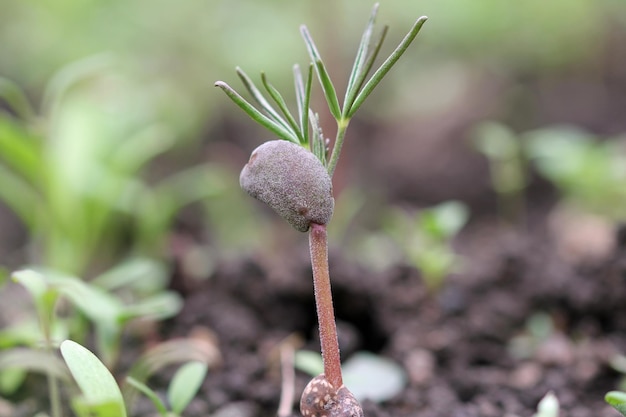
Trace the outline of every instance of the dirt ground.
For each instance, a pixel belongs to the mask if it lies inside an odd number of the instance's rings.
[[[458,252],[472,259],[472,267],[452,276],[440,292],[428,294],[417,270],[400,264],[377,275],[345,259],[337,248],[331,251],[331,271],[342,354],[346,358],[358,350],[366,350],[392,359],[403,366],[410,380],[404,391],[381,405],[366,400],[363,405],[366,416],[465,417],[532,416],[538,401],[550,390],[556,394],[562,406],[561,417],[606,417],[619,415],[602,401],[606,392],[617,387],[619,376],[607,363],[615,354],[626,351],[626,234],[624,228],[615,232],[616,245],[605,258],[579,264],[563,261],[552,241],[536,233],[516,233],[484,223],[471,226],[457,239]],[[204,284],[187,288],[184,311],[167,325],[169,336],[183,336],[193,327],[205,327],[215,333],[223,356],[223,364],[212,370],[199,398],[190,410],[190,415],[244,416],[276,416],[281,387],[280,371],[276,360],[276,346],[295,332],[304,339],[305,348],[318,349],[310,267],[305,246],[296,248],[288,265],[252,259],[223,263]],[[532,337],[528,325],[530,317],[543,317],[554,326],[547,335]],[[309,377],[298,372],[296,380],[296,403]]]

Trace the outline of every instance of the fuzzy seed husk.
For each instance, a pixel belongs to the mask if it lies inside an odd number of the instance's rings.
[[[300,410],[303,417],[364,417],[363,409],[354,396],[344,385],[338,388],[333,387],[326,379],[324,374],[321,374],[311,380],[306,386],[301,398],[300,405]]]
[[[240,185],[248,194],[267,204],[296,229],[302,232],[308,231],[311,223],[327,224],[332,217],[334,206],[334,199],[332,195],[332,183],[326,169],[315,155],[299,145],[283,140],[276,140],[263,143],[252,152],[249,162],[244,167],[240,176]]]

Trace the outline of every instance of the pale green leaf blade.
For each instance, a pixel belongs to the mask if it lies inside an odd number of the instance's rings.
[[[381,402],[387,400],[400,393],[406,385],[407,379],[402,367],[390,360],[386,358],[366,352],[358,352],[351,357],[343,366],[345,384],[359,401],[367,399],[377,402]]]
[[[365,61],[366,61],[370,42],[376,17],[378,11],[379,3],[376,3],[373,8],[368,22],[362,36],[353,65],[348,81],[344,102],[344,113],[351,105],[351,103],[357,95],[360,85],[358,81],[363,73]]]
[[[341,119],[341,111],[336,91],[325,66],[309,32],[304,24],[301,28],[301,33],[303,37],[312,62],[314,65],[327,102],[331,113],[336,120]]]
[[[151,400],[158,412],[163,416],[167,416],[167,409],[160,397],[156,394],[153,390],[143,383],[131,377],[127,377],[126,380],[128,384],[135,388]]]
[[[262,82],[266,90],[270,96],[276,103],[280,110],[283,114],[287,121],[289,129],[298,137],[300,145],[304,143],[304,138],[298,124],[293,116],[290,112],[284,99],[280,93],[267,79],[265,73],[262,73]]]
[[[94,354],[84,347],[77,343],[70,340],[66,340],[61,344],[60,351],[71,373],[78,385],[87,403],[96,404],[112,403],[117,411],[120,417],[126,417],[126,411],[121,392],[114,378],[110,372]]]
[[[236,72],[245,87],[251,95],[259,105],[267,114],[273,121],[279,124],[284,128],[288,130],[289,126],[288,124],[265,98],[261,92],[256,86],[249,76],[244,72],[241,68],[237,67]]]
[[[626,393],[619,391],[609,391],[605,396],[605,401],[626,417]]]
[[[537,408],[537,413],[532,417],[559,417],[559,402],[556,396],[552,392],[548,392],[540,401]]]
[[[172,411],[177,414],[181,414],[191,401],[199,390],[206,375],[208,367],[206,363],[200,362],[189,362],[182,366],[175,374],[169,386],[167,395]]]
[[[270,119],[259,111],[227,84],[221,81],[217,81],[214,85],[224,91],[229,98],[255,121],[260,124],[280,138],[286,140],[291,141],[295,143],[299,143],[297,138],[283,126]]]
[[[294,359],[294,366],[298,369],[312,376],[316,376],[323,373],[324,369],[322,357],[319,353],[305,350],[296,351]]]
[[[358,109],[375,88],[408,48],[415,38],[423,25],[427,21],[427,16],[421,16],[415,23],[409,32],[398,46],[373,75],[365,85],[356,98],[347,116],[351,117]]]

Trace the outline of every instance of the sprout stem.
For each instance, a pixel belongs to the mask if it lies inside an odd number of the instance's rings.
[[[339,156],[341,152],[346,133],[350,120],[350,118],[342,118],[337,120],[337,133],[328,165],[328,172],[330,177],[332,178],[335,169],[338,162]]]
[[[325,225],[312,223],[309,236],[309,240],[312,266],[315,296],[319,328],[320,342],[326,380],[336,389],[340,388],[343,384],[340,361],[340,357],[333,305],[328,264],[327,230]]]

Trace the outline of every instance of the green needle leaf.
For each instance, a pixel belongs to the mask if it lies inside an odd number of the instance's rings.
[[[264,72],[261,76],[264,87],[268,93],[276,103],[283,114],[287,120],[290,127],[297,136],[300,144],[304,143],[304,138],[298,124],[290,112],[288,108],[284,99],[277,89],[270,84]]]
[[[357,80],[355,82],[353,89],[353,94],[346,98],[343,111],[344,117],[350,117],[355,113],[351,111],[355,100],[372,68],[375,61],[380,51],[388,30],[389,26],[384,26],[374,46],[373,50],[366,60]]]
[[[258,88],[255,86],[254,82],[249,78],[245,72],[238,67],[236,69],[237,74],[240,78],[245,87],[252,96],[257,102],[260,106],[268,115],[272,119],[277,123],[283,126],[285,129],[289,130],[289,125],[271,105],[265,98]]]
[[[313,70],[311,65],[309,65],[306,86],[303,82],[302,75],[299,65],[295,64],[293,69],[296,94],[296,98],[298,106],[298,111],[300,123],[300,130],[302,133],[304,140],[304,145],[309,144],[309,109],[311,93],[312,79]]]
[[[354,102],[348,113],[348,117],[351,117],[362,104],[393,66],[404,53],[415,38],[423,25],[427,21],[427,16],[421,16],[415,23],[409,32],[398,46],[373,75],[360,92]]]
[[[232,101],[243,110],[255,121],[263,126],[282,139],[290,141],[295,143],[299,143],[298,138],[291,132],[286,129],[263,114],[248,102],[226,83],[221,81],[217,81],[214,86],[221,88]]]
[[[301,28],[301,32],[311,59],[314,65],[325,96],[331,113],[338,121],[341,117],[341,112],[339,103],[335,89],[325,66],[309,32],[304,24]]]
[[[365,30],[363,33],[361,40],[349,78],[344,101],[344,112],[346,112],[350,104],[356,96],[360,87],[358,80],[366,76],[360,77],[363,73],[363,67],[366,60],[369,46],[374,25],[376,16],[378,11],[379,4],[377,2],[372,9],[371,15]]]

